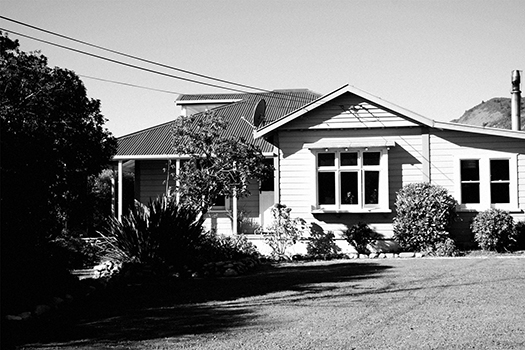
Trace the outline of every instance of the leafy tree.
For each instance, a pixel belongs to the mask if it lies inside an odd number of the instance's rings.
[[[2,212],[9,230],[28,224],[27,218],[31,217],[30,227],[37,227],[58,229],[75,215],[75,210],[82,202],[87,191],[88,176],[99,174],[116,150],[116,141],[103,126],[106,120],[100,113],[100,101],[88,98],[83,83],[75,73],[66,69],[48,67],[46,57],[37,53],[25,53],[19,49],[19,43],[2,34],[0,38],[1,49],[0,72],[0,113],[2,164]]]
[[[116,150],[116,140],[104,127],[105,119],[100,112],[100,101],[87,98],[85,86],[75,73],[66,69],[48,67],[46,57],[37,52],[26,53],[20,50],[18,41],[11,40],[6,34],[0,32],[0,136],[1,158],[0,168],[2,184],[1,194],[2,270],[4,283],[5,273],[10,271],[23,276],[18,279],[24,281],[21,265],[42,266],[39,259],[49,255],[43,252],[45,244],[65,230],[81,223],[88,189],[88,178],[101,172]]]
[[[190,157],[187,161],[183,162],[179,174],[171,173],[179,185],[172,191],[177,193],[183,201],[188,201],[205,213],[212,207],[217,198],[221,196],[242,198],[250,195],[248,188],[250,181],[262,181],[270,176],[273,168],[266,163],[263,154],[259,148],[242,137],[236,136],[231,136],[226,133],[228,123],[224,117],[212,112],[206,112],[190,116],[181,116],[174,121],[172,128],[173,139],[172,146],[174,153]]]

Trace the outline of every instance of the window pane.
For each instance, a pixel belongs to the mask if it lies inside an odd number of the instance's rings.
[[[479,189],[480,191],[479,183],[463,183],[461,186],[461,193],[462,203],[480,203],[480,194]]]
[[[358,163],[358,154],[356,153],[341,153],[341,166],[356,166]]]
[[[335,154],[333,153],[319,153],[318,156],[318,165],[319,167],[324,166],[334,166],[335,164]]]
[[[214,201],[213,206],[216,207],[225,207],[226,200],[225,196],[218,196]]]
[[[491,186],[491,203],[510,203],[510,199],[509,184],[507,183],[492,183]]]
[[[491,181],[495,181],[504,180],[508,181],[510,179],[509,174],[509,160],[490,160]]]
[[[379,165],[380,157],[380,152],[367,152],[363,153],[363,165]]]
[[[335,172],[318,172],[318,190],[319,204],[335,204]]]
[[[379,171],[364,171],[365,181],[365,187],[364,192],[365,200],[365,204],[378,204],[379,184]]]
[[[341,175],[341,204],[358,204],[358,172],[342,172]]]
[[[479,160],[461,160],[461,181],[479,181]]]

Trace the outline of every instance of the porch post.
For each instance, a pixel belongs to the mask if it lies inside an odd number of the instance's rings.
[[[119,159],[118,166],[118,200],[117,198],[118,211],[117,218],[119,222],[122,222],[123,208],[123,161]]]
[[[232,228],[233,234],[237,234],[238,228],[238,205],[237,201],[236,190],[234,190],[233,203],[233,226]]]

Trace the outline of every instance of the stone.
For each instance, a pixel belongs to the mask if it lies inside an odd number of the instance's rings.
[[[238,275],[237,271],[233,270],[235,269],[229,268],[227,269],[226,269],[223,275],[223,276],[228,277],[236,276]]]
[[[366,254],[359,254],[358,258],[361,259],[367,259],[370,257]]]
[[[415,255],[415,253],[411,252],[402,252],[400,253],[399,254],[399,258],[413,258]]]
[[[36,307],[34,312],[35,314],[35,315],[39,316],[50,311],[52,309],[49,305],[41,304]]]

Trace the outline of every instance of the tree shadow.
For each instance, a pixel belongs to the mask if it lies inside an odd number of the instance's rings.
[[[162,281],[110,290],[77,307],[61,318],[45,324],[40,324],[32,329],[30,337],[26,337],[19,342],[44,347],[51,345],[55,347],[82,346],[144,340],[207,333],[218,333],[250,324],[257,320],[256,305],[252,299],[244,300],[242,298],[260,297],[259,303],[275,303],[279,298],[268,294],[275,293],[294,294],[294,300],[306,300],[338,288],[339,283],[350,282],[379,277],[382,271],[391,267],[370,262],[318,262],[298,264],[283,264],[268,268],[253,274],[235,277],[210,279],[197,279]]]

